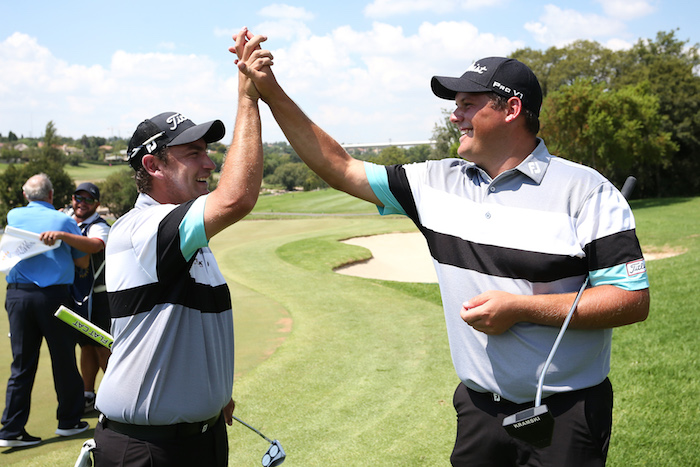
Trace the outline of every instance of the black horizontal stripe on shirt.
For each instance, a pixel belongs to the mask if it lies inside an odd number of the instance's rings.
[[[534,283],[539,282],[550,282],[571,277],[581,276],[587,273],[586,259],[569,256],[528,251],[505,247],[476,243],[454,236],[433,231],[422,226],[421,230],[427,241],[432,256],[439,263],[473,271],[492,276],[526,280]]]
[[[593,271],[628,263],[642,258],[642,251],[634,228],[597,239],[584,247],[585,252],[589,263],[589,270]]]
[[[499,277],[527,280],[531,282],[547,282],[584,275],[588,272],[624,264],[642,258],[642,252],[634,229],[620,232],[594,240],[583,248],[585,258],[516,249],[507,247],[475,243],[455,236],[430,230],[421,224],[409,181],[402,165],[386,166],[390,190],[409,217],[421,231],[427,240],[432,257],[440,263]]]
[[[178,206],[165,216],[159,223],[156,242],[157,247],[156,266],[157,282],[110,293],[108,294],[112,317],[122,317],[150,311],[155,305],[176,304],[206,313],[220,313],[231,309],[231,300],[229,288],[225,283],[217,286],[196,282],[190,273],[195,261],[199,261],[200,251],[198,251],[188,260],[182,255],[179,228],[185,216],[195,200],[191,200]]]
[[[181,305],[205,313],[219,313],[231,310],[231,298],[228,286],[224,284],[214,287],[204,284],[191,283],[184,289],[175,285],[159,283],[154,283],[129,289],[108,293],[111,314],[112,318],[131,316],[152,310],[156,305],[170,304]]]
[[[427,240],[432,257],[440,263],[474,271],[493,276],[527,280],[531,282],[548,282],[583,275],[589,272],[616,266],[640,259],[642,255],[634,230],[624,231],[595,240],[585,247],[586,256],[582,258],[570,256],[528,251],[499,246],[481,244],[465,240],[451,235],[440,233],[421,227],[422,232]]]

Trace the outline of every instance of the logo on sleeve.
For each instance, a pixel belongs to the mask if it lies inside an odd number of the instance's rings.
[[[626,264],[627,274],[629,277],[641,274],[646,272],[645,259],[641,259],[639,260],[633,261]]]

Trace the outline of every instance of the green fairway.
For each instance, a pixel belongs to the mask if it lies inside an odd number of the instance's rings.
[[[294,192],[275,195],[269,194],[260,196],[252,214],[255,218],[258,215],[270,215],[282,213],[287,214],[301,213],[310,214],[364,214],[377,215],[377,209],[371,204],[335,190],[328,189],[306,192]]]
[[[115,172],[129,168],[127,164],[121,164],[109,165],[84,162],[78,166],[66,165],[64,168],[70,177],[77,182],[90,181],[97,183],[105,180],[110,175]],[[0,173],[4,171],[8,166],[10,164],[2,163],[0,166]]]
[[[447,466],[454,437],[455,418],[451,400],[457,381],[451,364],[437,285],[409,284],[344,276],[332,273],[333,266],[369,257],[366,249],[337,242],[349,237],[416,229],[409,220],[396,217],[380,218],[373,207],[331,190],[318,192],[262,198],[254,216],[225,230],[211,241],[218,263],[232,290],[236,339],[236,379],[233,396],[237,403],[236,415],[272,438],[279,439],[287,453],[286,466],[399,466]],[[695,335],[700,320],[696,304],[695,279],[700,273],[700,198],[632,202],[644,251],[685,253],[648,263],[652,294],[652,310],[646,322],[614,330],[611,379],[615,388],[614,424],[608,466],[700,466],[699,341]],[[68,441],[55,437],[55,401],[48,355],[44,347],[27,431],[46,439],[38,448],[0,450],[0,465],[72,466],[82,441],[92,434]],[[235,421],[229,429],[231,466],[258,466],[268,443]],[[266,219],[259,212],[350,213],[354,216],[327,216]],[[0,384],[4,389],[10,365],[9,339],[0,340]],[[0,316],[0,335],[7,335],[6,312]],[[95,417],[87,418],[94,427]]]
[[[77,182],[90,181],[97,183],[105,180],[110,175],[119,171],[129,169],[129,166],[125,164],[119,164],[109,165],[88,163],[84,162],[77,166],[66,165],[64,168],[71,178]]]

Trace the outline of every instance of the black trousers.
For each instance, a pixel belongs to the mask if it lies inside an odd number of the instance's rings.
[[[83,383],[76,364],[75,351],[77,332],[53,315],[60,305],[68,304],[72,300],[67,286],[54,286],[45,288],[7,289],[5,306],[8,314],[13,360],[11,367],[11,374],[7,386],[5,408],[2,417],[3,427],[0,431],[0,438],[16,437],[22,434],[30,413],[31,395],[38,366],[41,343],[45,337],[50,354],[55,388],[58,401],[57,415],[58,427],[62,429],[71,428],[80,422],[84,407]]]
[[[554,395],[542,400],[554,417],[555,421],[552,443],[549,447],[538,449],[522,441],[511,438],[502,426],[503,418],[534,406],[534,402],[518,404],[503,400],[495,402],[493,394],[475,392],[460,383],[454,394],[454,405],[457,412],[457,434],[451,461],[454,467],[478,466],[489,467],[506,467],[517,466],[546,467],[605,466],[612,425],[613,392],[611,382],[607,379],[600,384],[591,388]]]
[[[104,427],[102,423],[98,423],[94,436],[96,447],[93,452],[96,467],[195,467],[200,466],[223,467],[228,466],[228,438],[224,419],[222,415],[215,424],[204,433],[183,437],[169,439],[143,440],[127,436]]]

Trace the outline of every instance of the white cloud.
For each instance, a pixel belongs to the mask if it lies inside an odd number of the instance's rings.
[[[40,46],[34,38],[17,32],[0,44],[0,69],[13,71],[0,74],[0,128],[14,131],[18,134],[40,136],[47,122],[54,121],[60,135],[78,138],[83,134],[128,137],[140,120],[166,110],[175,109],[187,114],[195,121],[214,118],[221,110],[229,116],[235,102],[235,93],[224,93],[225,80],[216,76],[217,66],[208,58],[199,56],[152,53],[148,54],[131,54],[121,51],[115,53],[108,68],[97,65],[91,66],[73,65],[54,57],[46,47]]]
[[[537,41],[546,45],[563,46],[579,39],[597,40],[602,37],[616,36],[625,30],[625,24],[619,20],[595,14],[584,14],[574,10],[564,10],[552,4],[545,6],[544,13],[537,22],[529,22],[525,24],[525,29],[533,34]]]
[[[301,7],[296,7],[285,4],[272,4],[259,10],[259,14],[264,17],[295,20],[302,21],[309,21],[314,19],[315,15]]]
[[[234,34],[238,32],[238,30],[230,28],[227,28],[215,27],[213,31],[214,36],[218,38],[223,37],[227,38],[231,38]]]
[[[657,10],[656,6],[652,2],[645,0],[597,0],[601,5],[606,15],[615,18],[621,18],[625,20],[634,19],[650,15]]]
[[[375,0],[364,8],[364,15],[371,18],[385,18],[390,16],[403,15],[419,12],[444,13],[460,10],[474,10],[486,7],[493,7],[503,3],[503,0],[441,0],[437,1],[433,0]]]
[[[630,42],[622,39],[614,38],[604,42],[602,45],[607,48],[611,50],[617,51],[624,50],[629,50],[634,44]]]
[[[157,46],[159,50],[166,50],[171,51],[176,49],[176,45],[174,42],[166,41],[164,42],[160,42]]]
[[[472,23],[452,21],[433,24],[424,22],[415,33],[409,34],[400,27],[375,21],[370,30],[359,31],[346,26],[338,28],[324,36],[309,35],[297,38],[272,52],[275,57],[274,71],[280,82],[305,111],[332,135],[344,142],[360,142],[367,139],[380,141],[406,139],[426,139],[430,137],[433,126],[440,118],[440,108],[453,106],[450,102],[437,100],[429,88],[430,78],[435,74],[458,76],[475,60],[484,56],[505,55],[524,45],[493,34],[482,34]]]
[[[475,59],[493,55],[506,55],[525,44],[492,34],[485,34],[466,21],[426,22],[410,33],[398,26],[375,21],[369,30],[358,30],[344,25],[324,35],[315,35],[299,20],[272,20],[277,24],[287,24],[290,28],[282,42],[277,40],[279,32],[275,29],[274,72],[285,89],[315,121],[341,142],[400,141],[430,138],[434,124],[441,118],[440,108],[452,107],[453,103],[435,98],[428,86],[432,75],[460,76]],[[232,60],[218,64],[207,56],[166,53],[132,53],[116,50],[107,66],[73,65],[57,58],[33,38],[19,34],[0,43],[0,69],[13,71],[0,74],[0,130],[28,135],[28,121],[33,122],[33,135],[38,136],[47,122],[53,120],[60,134],[78,138],[82,135],[129,137],[136,125],[145,118],[167,110],[180,111],[196,122],[222,118],[231,132],[236,111],[237,75]],[[284,138],[265,105],[261,105],[264,141],[280,141]],[[253,32],[268,30],[254,27]]]
[[[292,19],[282,19],[278,20],[266,21],[256,26],[252,31],[270,31],[263,33],[270,37],[272,33],[275,40],[283,40],[288,41],[300,37],[307,37],[312,33],[303,21]],[[265,47],[264,42],[262,47]]]
[[[390,16],[426,11],[448,12],[454,10],[456,1],[450,0],[445,0],[437,2],[432,0],[375,0],[372,3],[367,5],[364,10],[364,14],[368,17],[373,18],[384,18]]]

